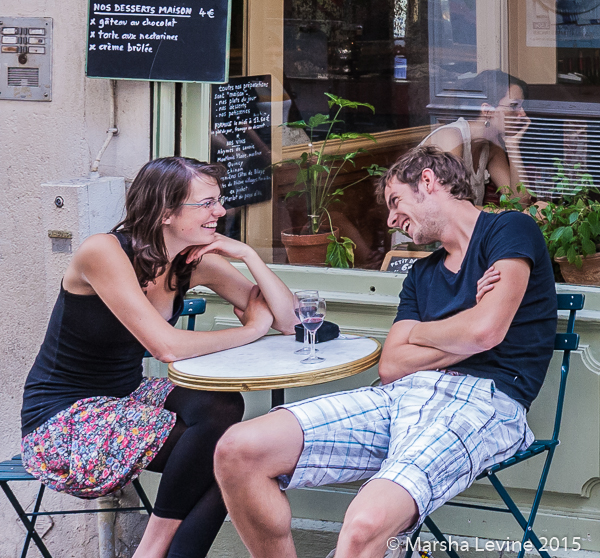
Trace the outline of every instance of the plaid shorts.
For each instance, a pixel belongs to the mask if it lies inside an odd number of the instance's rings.
[[[492,380],[465,375],[455,376],[438,371],[421,371],[384,386],[363,388],[351,391],[322,396],[282,406],[296,416],[304,432],[304,447],[293,475],[279,477],[281,489],[319,486],[334,483],[345,483],[365,479],[389,479],[406,489],[416,502],[420,516],[419,525],[427,515],[467,488],[484,469],[511,456],[517,451],[526,449],[535,439],[526,422],[526,412],[523,406],[496,389]]]
[[[164,408],[164,402],[174,386],[167,378],[144,378],[138,388],[127,397],[93,397],[77,401],[70,407],[58,413],[22,439],[21,447],[23,463],[27,471],[51,489],[83,498],[96,498],[114,492],[136,478],[154,458],[166,440],[176,421],[176,415]]]

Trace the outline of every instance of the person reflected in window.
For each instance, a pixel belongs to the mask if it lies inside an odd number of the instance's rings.
[[[44,341],[26,381],[22,409],[22,455],[25,468],[49,488],[83,498],[96,498],[117,491],[146,470],[162,472],[154,509],[134,558],[200,558],[206,555],[227,514],[212,471],[215,445],[226,429],[243,418],[243,399],[239,393],[206,392],[173,385],[168,378],[143,378],[141,365],[146,350],[163,363],[188,358],[248,344],[265,335],[271,326],[290,335],[296,322],[292,294],[249,246],[216,233],[217,220],[225,215],[220,193],[224,167],[182,157],[169,157],[150,161],[140,171],[126,194],[126,217],[110,233],[92,235],[82,243],[66,269]],[[182,312],[186,290],[199,285],[206,286],[232,304],[242,326],[218,331],[188,331],[173,327]],[[222,256],[242,260],[254,278],[255,286]]]
[[[531,122],[523,108],[523,103],[528,95],[528,88],[525,82],[499,70],[486,70],[477,75],[464,89],[484,92],[487,100],[481,104],[480,114],[476,120],[467,120],[461,117],[455,122],[442,126],[431,133],[422,141],[420,145],[434,145],[463,159],[464,163],[471,175],[471,182],[474,192],[476,205],[482,206],[486,190],[486,182],[491,181],[495,187],[505,189],[521,198],[522,202],[529,204],[533,201],[529,196],[518,191],[516,186],[525,179],[520,173],[521,164],[520,143]]]

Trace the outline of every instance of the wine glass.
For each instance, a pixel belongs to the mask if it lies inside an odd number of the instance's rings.
[[[295,291],[293,296],[294,300],[294,310],[296,315],[299,320],[301,320],[299,312],[299,301],[305,299],[318,299],[319,295],[318,290],[303,290],[299,291]],[[304,327],[304,340],[303,347],[295,351],[294,350],[294,354],[309,355],[310,353],[309,337],[308,330]]]
[[[310,356],[300,362],[307,364],[314,364],[325,360],[324,358],[316,356],[315,351],[315,335],[317,330],[323,323],[326,311],[326,306],[325,299],[321,298],[314,299],[304,299],[299,301],[299,315],[303,325],[310,335]]]

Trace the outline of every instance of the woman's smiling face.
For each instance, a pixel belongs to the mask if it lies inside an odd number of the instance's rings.
[[[218,218],[225,216],[226,211],[219,201],[221,192],[216,180],[212,177],[204,175],[198,175],[190,182],[188,195],[184,203],[169,215],[163,222],[163,231],[167,245],[173,241],[177,243],[178,252],[191,245],[203,245],[208,244],[214,240]],[[207,204],[208,207],[193,204]]]

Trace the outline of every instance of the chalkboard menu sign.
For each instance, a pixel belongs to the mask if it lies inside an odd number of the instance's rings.
[[[387,253],[381,268],[381,271],[386,271],[398,273],[407,273],[416,261],[421,258],[429,256],[432,252],[418,251],[392,250]]]
[[[87,64],[87,77],[123,79],[220,83],[227,81],[228,71],[231,0],[144,0],[139,4],[89,1]]]
[[[211,161],[225,164],[228,172],[223,182],[226,207],[230,208],[257,203],[271,199],[271,75],[231,78],[227,84],[213,86],[211,98]]]

